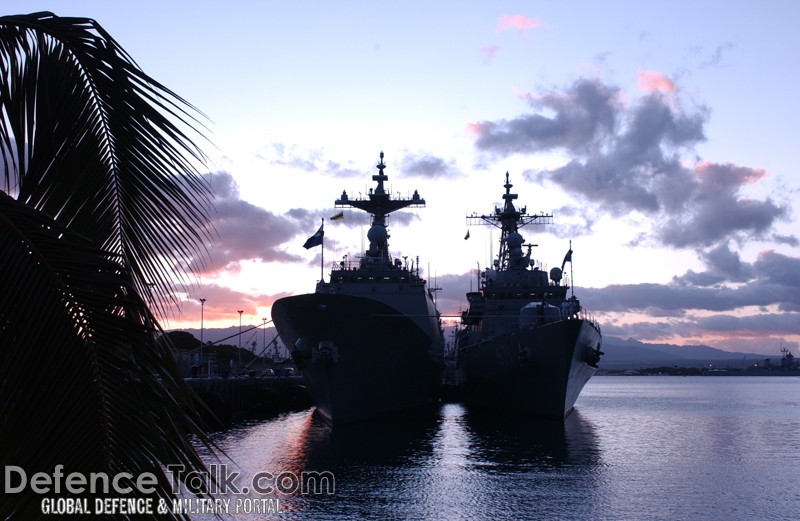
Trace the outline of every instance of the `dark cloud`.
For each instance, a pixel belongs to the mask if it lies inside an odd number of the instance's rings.
[[[618,109],[616,100],[619,90],[592,80],[580,80],[567,93],[548,93],[539,98],[530,98],[531,107],[545,110],[553,113],[552,117],[538,114],[525,114],[511,120],[485,121],[472,125],[477,132],[476,146],[479,150],[503,154],[536,152],[560,148],[576,153],[588,153],[594,144],[614,131]]]
[[[788,235],[774,234],[770,237],[774,242],[794,247],[800,246],[800,241],[797,237],[793,235]]]
[[[747,263],[742,262],[738,254],[730,249],[730,245],[726,243],[705,252],[703,255],[709,268],[709,271],[717,273],[721,281],[744,282],[753,278],[753,272],[752,265]]]
[[[422,152],[416,153],[408,153],[399,161],[398,170],[407,175],[428,178],[447,178],[463,176],[463,173],[455,166],[455,162],[451,160],[447,160],[431,154]]]
[[[779,335],[800,335],[800,313],[761,313],[757,315],[738,316],[723,314],[700,318],[694,321],[695,327],[704,332],[718,332],[729,333],[734,332],[767,333]]]
[[[709,253],[710,270],[700,273],[689,271],[682,276],[674,278],[671,284],[646,283],[622,285],[611,285],[604,288],[581,288],[580,293],[582,300],[588,308],[598,312],[643,312],[654,316],[702,310],[725,312],[747,307],[777,306],[781,312],[800,312],[800,258],[787,256],[773,251],[762,252],[753,264],[743,263],[728,248],[718,248]],[[739,285],[727,286],[721,283],[733,280],[739,281]]]
[[[742,237],[746,234],[751,237],[764,237],[777,220],[788,216],[788,209],[775,204],[770,198],[760,201],[740,196],[739,192],[742,187],[763,178],[766,174],[763,170],[746,168],[728,164],[712,164],[706,163],[697,166],[694,170],[694,178],[691,182],[691,190],[687,197],[687,205],[679,211],[671,213],[657,230],[659,237],[664,244],[679,247],[709,246],[732,237]]]
[[[649,322],[645,322],[625,323],[627,324],[605,323],[602,326],[602,331],[604,336],[614,336],[624,338],[634,338],[640,341],[650,341],[673,337],[676,334],[674,321]]]
[[[590,235],[593,231],[594,225],[599,219],[596,211],[591,208],[580,208],[575,206],[567,205],[552,210],[555,225],[551,226],[545,226],[543,229],[537,230],[537,233],[547,233],[555,237],[565,239],[571,239],[575,237]]]
[[[683,166],[674,148],[690,147],[702,141],[702,115],[683,116],[671,109],[664,96],[657,92],[645,97],[638,105],[616,115],[620,119],[627,119],[627,124],[614,126],[618,131],[614,133],[599,135],[585,147],[590,153],[577,155],[565,165],[545,173],[541,178],[554,182],[571,193],[579,194],[592,201],[601,204],[606,211],[618,215],[634,210],[646,213],[664,212],[680,212],[685,206],[694,184],[692,172]]]
[[[800,258],[786,256],[771,250],[760,253],[757,261],[753,264],[753,268],[760,280],[765,280],[771,283],[787,287],[791,290],[800,293]],[[794,304],[798,305],[798,300],[794,300]],[[800,309],[796,307],[793,309]]]
[[[603,316],[613,311],[631,311],[641,316],[651,317],[629,322],[616,318],[612,321],[601,321],[604,334],[626,338],[635,338],[642,341],[674,341],[679,337],[691,343],[703,338],[703,342],[725,349],[778,354],[776,345],[797,345],[790,339],[800,334],[800,309],[796,295],[798,285],[792,280],[793,285],[777,284],[767,277],[754,280],[747,284],[735,289],[720,286],[700,288],[686,285],[687,276],[681,285],[672,284],[666,285],[650,284],[612,286],[601,289],[580,289],[583,303]],[[782,278],[800,259],[765,255],[758,262],[774,263],[779,266],[778,272]],[[746,305],[759,308],[759,312],[743,311]],[[778,311],[768,311],[777,303]],[[727,312],[736,310],[736,314]],[[717,313],[708,315],[709,311]]]
[[[278,215],[240,199],[238,188],[232,176],[225,171],[207,175],[214,197],[213,210],[210,215],[210,226],[213,230],[214,241],[207,245],[211,262],[200,271],[211,272],[223,269],[235,270],[239,262],[246,260],[255,260],[285,262],[297,262],[301,257],[287,253],[280,247],[295,237],[307,231],[304,221],[293,219]]]

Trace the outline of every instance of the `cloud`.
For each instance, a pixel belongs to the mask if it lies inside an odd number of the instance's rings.
[[[700,273],[690,270],[680,277],[673,278],[676,282],[698,286],[711,286],[728,281],[735,282],[745,282],[753,277],[753,265],[742,261],[738,254],[730,249],[730,244],[726,243],[701,253],[709,269]]]
[[[428,178],[449,178],[460,177],[464,175],[455,165],[455,161],[451,160],[447,160],[429,153],[424,152],[410,153],[406,152],[399,163],[398,168],[402,173],[410,176]]]
[[[556,184],[571,194],[579,195],[617,217],[635,211],[652,216],[657,223],[654,238],[664,245],[683,248],[709,248],[733,239],[765,237],[777,220],[788,218],[789,210],[768,197],[761,200],[745,197],[742,191],[744,187],[761,181],[767,174],[763,169],[744,167],[726,163],[700,162],[692,166],[686,159],[694,157],[694,147],[705,141],[705,127],[709,112],[702,106],[693,111],[684,111],[676,101],[665,97],[662,91],[671,87],[654,73],[648,77],[655,90],[629,103],[622,103],[620,89],[595,80],[581,79],[562,91],[551,91],[540,96],[526,95],[533,111],[508,120],[477,122],[470,126],[477,150],[498,156],[558,151],[568,155],[566,163],[546,171],[524,173],[528,179]]]
[[[294,145],[287,145],[280,143],[274,143],[261,148],[257,154],[259,158],[271,164],[307,172],[340,178],[363,177],[373,171],[366,167],[355,167],[351,164],[344,164],[327,157],[324,149],[310,149]],[[390,176],[393,167],[407,176],[430,178],[443,177],[455,177],[463,175],[455,165],[455,161],[445,159],[424,151],[412,152],[404,151],[402,157],[393,164],[387,166],[387,172]]]
[[[311,149],[294,145],[286,145],[282,143],[273,143],[263,147],[256,153],[257,157],[273,165],[282,166],[306,172],[314,173],[337,178],[347,178],[363,176],[364,170],[349,164],[344,164],[327,158],[324,149]]]
[[[639,88],[645,91],[652,92],[672,93],[678,90],[677,84],[660,73],[653,71],[638,71],[638,84]]]
[[[752,265],[759,278],[774,284],[780,285],[800,293],[800,258],[791,257],[778,253],[773,250],[768,250],[759,254],[758,260]],[[800,310],[800,295],[793,301],[795,305],[794,310]]]
[[[231,325],[238,324],[238,315],[237,310],[243,310],[245,316],[255,316],[259,308],[266,308],[271,306],[274,301],[289,295],[288,293],[266,294],[258,294],[251,292],[241,292],[217,284],[211,283],[200,285],[192,290],[191,296],[187,293],[182,295],[180,303],[180,317],[175,317],[181,321],[192,320],[195,316],[199,327],[200,322],[201,308],[199,298],[206,299],[202,309],[203,319],[208,323],[216,321],[230,320]]]
[[[287,253],[279,247],[308,229],[308,222],[296,215],[291,219],[271,212],[240,199],[237,185],[231,175],[225,172],[218,172],[208,176],[214,196],[211,224],[216,232],[214,242],[208,245],[213,265],[207,268],[214,271],[244,260],[253,260],[285,262],[295,262],[301,258]]]
[[[533,109],[541,109],[553,115],[536,113],[524,114],[511,120],[485,121],[470,124],[468,128],[476,137],[475,145],[478,150],[498,154],[502,156],[517,153],[532,153],[556,149],[564,149],[574,153],[589,153],[594,145],[605,136],[612,134],[616,123],[618,89],[592,80],[577,81],[566,93],[551,92],[538,97],[525,95]]]
[[[795,313],[800,311],[800,258],[784,255],[771,250],[761,252],[754,263],[743,263],[726,247],[720,247],[706,254],[711,267],[707,272],[697,273],[690,271],[667,284],[646,283],[608,286],[601,288],[584,288],[579,291],[583,301],[592,311],[605,312],[647,313],[654,314],[657,309],[663,314],[672,311],[690,312],[704,310],[718,312],[728,312],[751,307],[777,307],[779,311]],[[734,286],[722,285],[726,281],[738,281]]]
[[[501,48],[500,46],[494,45],[488,45],[480,48],[481,53],[484,57],[484,63],[491,63],[494,59],[494,58]]]
[[[693,176],[687,179],[686,203],[680,212],[672,212],[658,229],[659,236],[663,244],[680,247],[709,246],[735,236],[764,237],[777,220],[788,216],[788,208],[779,206],[769,198],[760,201],[740,196],[740,189],[765,177],[767,173],[760,169],[754,169],[727,164],[714,164],[706,162],[698,165],[692,170]]]
[[[542,27],[542,22],[538,19],[529,18],[523,15],[502,15],[498,20],[496,24],[497,32],[503,32],[507,30],[519,30],[526,34],[529,29],[538,29]]]
[[[800,246],[800,240],[796,236],[792,235],[772,234],[771,238],[774,242],[794,247]]]
[[[702,69],[712,68],[722,63],[724,59],[724,55],[736,46],[732,43],[725,43],[716,47],[713,51],[710,57],[701,63],[700,62],[699,68]]]
[[[614,316],[612,323],[603,323],[604,333],[624,337],[633,337],[644,341],[695,342],[701,339],[706,343],[728,349],[740,348],[777,354],[774,346],[780,342],[794,346],[800,332],[800,258],[782,255],[772,251],[762,252],[753,264],[742,263],[727,251],[717,251],[715,268],[700,274],[689,272],[684,276],[675,278],[671,284],[643,284],[613,285],[602,288],[582,288],[576,291],[586,307],[601,316]],[[731,287],[719,283],[732,277],[719,273],[733,271],[741,281],[749,272],[751,279]],[[640,317],[632,322],[620,317]]]

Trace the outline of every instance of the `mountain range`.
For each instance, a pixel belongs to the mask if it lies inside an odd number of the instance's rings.
[[[726,351],[704,345],[688,345],[682,346],[670,344],[660,344],[644,343],[632,338],[624,339],[616,337],[604,337],[602,349],[604,353],[599,365],[600,369],[612,370],[627,369],[634,369],[665,366],[693,367],[697,368],[713,366],[719,368],[729,367],[739,369],[743,369],[767,358],[762,354],[746,353]],[[777,353],[775,358],[779,357]]]

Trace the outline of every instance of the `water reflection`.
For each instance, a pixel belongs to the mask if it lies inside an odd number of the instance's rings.
[[[565,480],[581,489],[580,497],[570,497],[568,510],[577,506],[581,512],[591,511],[592,494],[601,459],[592,424],[576,410],[564,423],[470,411],[458,404],[445,404],[437,408],[379,421],[331,429],[309,411],[290,414],[266,422],[240,426],[220,436],[217,441],[238,465],[244,477],[263,472],[329,471],[335,475],[335,495],[311,495],[295,494],[281,498],[285,518],[337,519],[359,517],[367,519],[407,518],[428,519],[470,519],[527,517],[531,511],[533,498],[547,503],[545,510],[559,505],[563,514]]]
[[[469,410],[458,404],[449,404],[442,407],[440,427],[434,442],[434,457],[429,468],[417,469],[419,503],[413,505],[415,516],[426,519],[527,519],[536,511],[538,517],[548,518],[547,512],[560,512],[554,518],[581,517],[595,508],[594,496],[602,469],[599,449],[591,423],[578,413],[573,413],[564,423],[544,421],[526,416],[510,416]],[[581,515],[569,515],[576,511]]]
[[[526,471],[533,467],[543,470],[572,465],[595,465],[599,463],[600,453],[593,427],[581,414],[577,409],[563,421],[543,420],[524,415],[513,415],[470,410],[465,413],[466,426],[471,435],[470,457],[476,464],[484,465],[489,469],[511,472]]]
[[[239,467],[244,478],[259,472],[326,470],[335,473],[335,494],[281,496],[282,514],[274,519],[642,519],[739,519],[751,512],[754,519],[788,519],[797,509],[799,483],[794,462],[800,448],[800,421],[797,414],[800,392],[797,378],[737,378],[605,377],[592,380],[579,400],[578,408],[562,425],[523,417],[485,414],[454,404],[445,404],[426,415],[416,415],[332,430],[314,418],[311,410],[288,414],[265,422],[240,425],[214,437]]]
[[[308,466],[315,469],[328,468],[346,468],[366,466],[388,467],[405,466],[430,455],[432,440],[438,426],[438,408],[412,412],[366,423],[329,427],[314,414],[309,417],[305,438],[304,450]]]

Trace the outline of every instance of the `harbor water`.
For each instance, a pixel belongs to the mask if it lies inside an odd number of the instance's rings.
[[[520,415],[476,413],[457,403],[447,403],[417,414],[331,430],[309,410],[285,414],[266,421],[241,424],[212,436],[227,456],[217,460],[204,453],[210,463],[223,463],[238,473],[238,493],[227,491],[221,496],[233,500],[224,517],[236,519],[307,519],[320,520],[453,519],[722,520],[794,520],[800,516],[800,377],[620,377],[604,376],[592,378],[577,401],[575,410],[564,423],[535,421]],[[305,490],[301,482],[310,473],[314,487]],[[260,512],[258,505],[280,510],[278,514]]]

